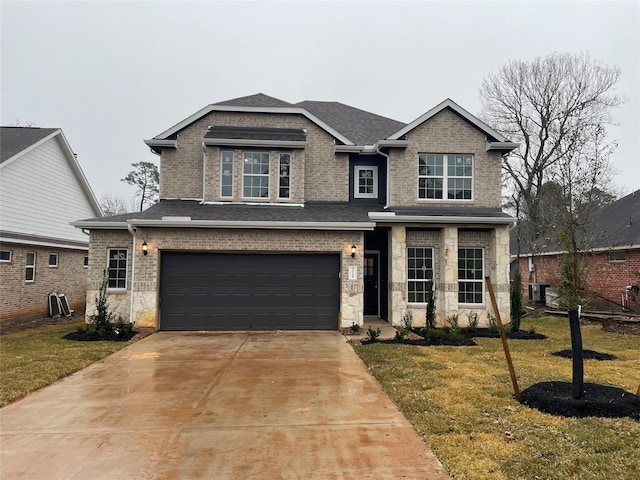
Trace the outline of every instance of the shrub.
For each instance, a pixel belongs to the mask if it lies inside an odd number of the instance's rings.
[[[476,331],[478,326],[479,321],[478,314],[476,313],[471,313],[469,317],[469,325],[468,327],[470,331]]]
[[[410,330],[412,327],[412,313],[408,310],[403,316],[401,321],[402,323],[402,327],[405,329]]]
[[[426,324],[427,328],[432,329],[436,329],[436,312],[435,308],[436,300],[436,294],[435,290],[431,289],[427,294],[426,320]]]
[[[511,305],[510,310],[512,331],[516,332],[520,329],[520,325],[522,314],[522,281],[519,267],[516,268],[514,278],[510,285],[510,297]]]
[[[404,328],[400,328],[396,330],[395,335],[395,339],[398,340],[403,340],[407,337],[409,333],[409,329]]]
[[[369,340],[373,341],[377,341],[378,337],[380,336],[381,332],[380,327],[375,330],[370,326],[369,325],[367,332],[367,333]]]
[[[106,268],[103,272],[103,277],[99,291],[95,298],[96,304],[96,314],[91,315],[89,318],[90,322],[101,337],[112,330],[113,313],[109,311],[109,306],[107,300],[107,296],[108,278],[107,271]]]
[[[351,329],[354,333],[358,333],[360,329],[360,325],[355,322],[353,322],[351,328]]]
[[[434,328],[431,328],[427,330],[427,338],[431,341],[437,341],[441,339],[442,338],[442,334],[439,330]]]
[[[459,319],[458,314],[453,314],[449,316],[448,315],[447,320],[453,329],[458,329],[458,327]]]
[[[488,319],[489,330],[492,332],[498,332],[497,322],[496,317],[491,313],[489,312],[487,313]]]

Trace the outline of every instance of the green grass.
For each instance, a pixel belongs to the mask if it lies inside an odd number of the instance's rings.
[[[354,347],[373,374],[455,479],[578,479],[640,479],[640,423],[629,419],[605,419],[593,417],[578,419],[551,416],[519,404],[513,397],[513,390],[500,340],[477,338],[478,347],[428,347],[387,344],[372,344]],[[571,348],[567,319],[547,318],[524,319],[521,329],[527,330],[532,327],[550,338],[543,340],[508,340],[520,389],[542,381],[571,381],[571,360],[553,356],[551,352]],[[583,348],[618,356],[614,361],[585,360],[585,382],[616,386],[635,394],[640,384],[640,337],[603,332],[598,324],[582,326]],[[513,439],[506,438],[505,431],[510,431]]]
[[[61,378],[71,374],[127,346],[131,342],[111,342],[107,341],[87,342],[68,341],[62,338],[65,334],[75,331],[83,322],[54,325],[0,336],[0,407],[10,403]]]

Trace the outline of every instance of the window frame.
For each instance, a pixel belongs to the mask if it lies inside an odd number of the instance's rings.
[[[49,253],[48,266],[50,268],[57,268],[59,264],[59,254],[55,253]],[[52,263],[52,258],[54,258],[55,256],[55,263]]]
[[[11,250],[0,250],[0,263],[11,263],[13,255]],[[3,253],[7,253],[8,254],[8,258],[7,259],[3,259],[2,256]]]
[[[435,283],[434,247],[424,246],[426,247],[406,247],[406,257],[407,261],[406,266],[406,274],[407,282],[406,286],[407,296],[407,304],[422,305],[427,303],[425,284],[430,282],[432,290]],[[430,251],[431,273],[431,278],[425,278],[421,279],[417,278],[411,278],[411,265],[410,267],[411,258],[416,259],[415,254],[412,258],[410,255],[410,250],[417,250],[419,249],[426,251]],[[417,290],[411,291],[410,285],[412,282],[423,285],[422,291],[420,293],[425,296],[423,301],[415,301],[415,295],[417,295]],[[422,258],[423,262],[426,257],[423,254]],[[428,270],[423,266],[423,270]],[[413,267],[415,272],[417,267]]]
[[[35,282],[36,272],[37,252],[26,252],[25,257],[25,283],[31,283]],[[31,265],[29,262],[29,257],[31,254],[33,257],[33,262]],[[30,270],[32,278],[30,280],[28,273]]]
[[[262,200],[270,198],[270,183],[271,157],[269,152],[259,151],[244,151],[242,156],[243,160],[242,177],[242,198],[250,200]],[[267,163],[266,161],[267,169],[267,173],[248,173],[245,171],[246,161],[248,160],[247,155],[251,155],[252,160],[254,155],[266,155]],[[266,196],[246,196],[246,188],[252,189],[257,188],[261,189],[265,188],[261,185],[257,187],[250,185],[248,188],[245,182],[249,177],[254,178],[266,178],[267,185],[266,185]]]
[[[475,155],[467,153],[418,153],[418,164],[417,177],[418,181],[417,190],[417,200],[423,202],[472,202],[475,198],[474,192],[475,180]],[[450,191],[457,191],[450,188],[450,181],[464,181],[470,179],[469,198],[450,198]],[[456,157],[462,157],[465,162],[465,157],[469,157],[471,171],[470,175],[455,175],[456,164],[450,167],[449,163],[450,159],[455,161]],[[440,156],[442,160],[442,165],[433,165],[437,173],[429,175],[426,170],[429,168],[428,162],[430,157],[435,157],[436,161]],[[442,197],[429,197],[427,192],[431,189],[438,190],[437,186],[428,187],[430,181],[436,183],[440,180],[440,185],[439,189]],[[449,174],[450,168],[454,169],[454,175]],[[439,167],[441,170],[441,175],[437,175]],[[421,180],[424,180],[425,186],[421,186]],[[424,190],[424,197],[421,197],[421,190]],[[425,173],[421,174],[422,167],[425,169]],[[468,191],[464,187],[461,191]],[[424,167],[420,162],[424,161]]]
[[[83,268],[88,268],[89,264],[89,257],[88,255],[83,257]]]
[[[354,165],[354,190],[353,192],[354,198],[375,199],[379,198],[378,188],[379,180],[378,170],[378,166],[370,165]],[[360,178],[359,171],[365,171],[368,170],[372,170],[373,187],[372,185],[373,193],[360,193],[359,189],[360,185]]]
[[[458,304],[465,305],[470,305],[477,306],[485,304],[485,274],[486,266],[485,249],[482,247],[458,247],[458,256],[457,260],[458,264]],[[468,250],[480,251],[480,259],[482,263],[482,266],[479,279],[475,278],[466,278],[461,278],[461,271],[464,267],[461,267],[461,256],[460,254],[462,250],[470,251]],[[461,288],[463,283],[468,284],[480,285],[481,302],[473,302],[461,301],[461,295],[477,295],[478,292],[473,291],[469,292]],[[478,260],[474,255],[473,261]],[[467,260],[466,255],[464,260]],[[466,271],[466,264],[464,268]]]
[[[626,260],[626,251],[624,250],[615,250],[608,252],[608,262],[613,263],[624,263]],[[619,256],[621,254],[622,258],[611,258],[614,257]]]
[[[278,157],[278,199],[287,200],[291,199],[291,189],[292,187],[291,182],[292,154],[289,152],[279,152]],[[283,169],[283,157],[288,157],[288,162],[287,175],[282,175]],[[282,179],[288,179],[288,184],[285,186],[282,185]],[[287,189],[287,195],[285,196],[281,195],[283,189]]]
[[[123,290],[127,290],[128,279],[127,278],[129,262],[129,252],[127,248],[117,247],[111,247],[107,249],[107,290],[113,291],[116,290],[122,291]],[[113,259],[119,262],[124,260],[124,267],[117,266],[116,268],[111,267],[112,252],[117,252],[118,257],[122,252],[126,253],[124,259],[120,258]],[[124,286],[119,286],[119,281],[124,280]],[[118,273],[124,270],[124,278]],[[112,271],[116,271],[116,276],[112,278]],[[110,285],[113,279],[115,282],[115,286]]]
[[[220,198],[233,198],[233,191],[234,169],[234,152],[231,150],[221,150],[220,155]],[[227,156],[227,160],[230,153],[230,165],[229,163],[230,169],[229,174],[225,176],[225,156]],[[230,184],[226,186],[224,181],[227,176],[230,180]],[[230,194],[225,194],[225,187],[230,188]]]

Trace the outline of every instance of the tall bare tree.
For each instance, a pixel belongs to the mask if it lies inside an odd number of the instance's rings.
[[[124,199],[111,194],[103,194],[100,198],[99,202],[105,216],[111,216],[123,214],[136,210],[134,206],[132,209],[132,205]]]
[[[137,188],[136,196],[140,196],[140,212],[144,209],[145,204],[151,205],[156,203],[159,192],[159,172],[157,166],[151,162],[137,162],[130,165],[136,169],[130,172],[122,181]]]
[[[549,228],[550,222],[547,213],[556,207],[545,202],[544,187],[551,179],[550,173],[553,166],[563,160],[576,158],[576,151],[583,151],[596,140],[590,136],[597,128],[601,149],[607,146],[606,127],[613,124],[612,110],[623,103],[623,99],[614,93],[620,78],[620,70],[592,59],[589,54],[554,53],[548,56],[530,61],[510,61],[497,72],[489,74],[484,80],[480,90],[483,120],[510,139],[521,144],[520,148],[503,161],[504,178],[512,191],[513,205],[526,232],[525,236],[531,249],[536,236]]]

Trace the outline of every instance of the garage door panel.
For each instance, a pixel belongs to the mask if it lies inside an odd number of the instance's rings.
[[[228,254],[181,252],[162,252],[160,292],[161,300],[161,330],[234,330],[257,329],[336,329],[339,309],[339,255],[291,254]]]

